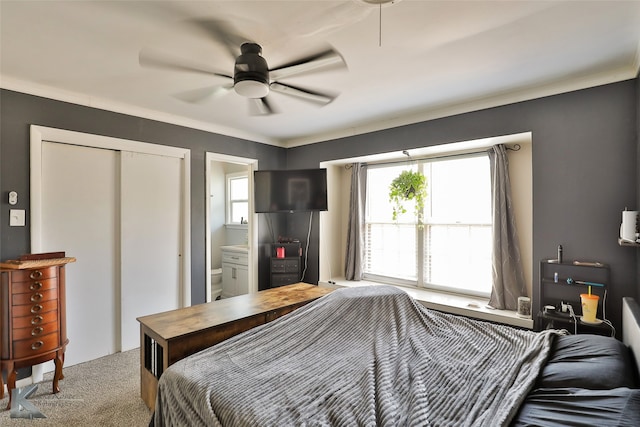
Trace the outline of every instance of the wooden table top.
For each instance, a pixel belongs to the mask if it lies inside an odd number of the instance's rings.
[[[137,318],[140,323],[160,336],[167,340],[231,322],[263,313],[273,309],[284,307],[315,299],[330,293],[332,289],[304,283],[297,283],[266,290],[251,294],[242,295],[160,313],[144,316]]]

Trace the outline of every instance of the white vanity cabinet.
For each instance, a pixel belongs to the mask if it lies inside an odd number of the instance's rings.
[[[234,245],[230,246],[222,246],[222,298],[227,298],[248,293],[248,250],[246,246],[242,245]]]

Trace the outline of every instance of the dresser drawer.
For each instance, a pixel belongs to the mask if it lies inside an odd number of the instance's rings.
[[[21,270],[16,271],[12,273],[12,280],[15,284],[15,282],[23,282],[35,280],[41,280],[49,278],[56,278],[57,267],[53,266],[54,267],[46,267],[37,269]]]
[[[299,258],[293,258],[289,259],[271,259],[271,273],[297,273],[299,270]]]
[[[35,292],[16,294],[12,294],[12,305],[23,305],[40,304],[52,300],[57,300],[58,295],[57,288],[47,289],[49,290]]]
[[[246,253],[242,253],[230,251],[222,251],[222,263],[230,263],[244,265],[248,265],[248,256]]]
[[[17,305],[12,307],[12,318],[27,316],[31,316],[48,312],[53,310],[57,310],[58,306],[58,300],[49,300],[41,303],[31,303],[28,305]]]
[[[30,293],[31,292],[45,291],[45,290],[57,288],[57,279],[51,278],[52,279],[47,279],[31,281],[14,283],[12,286],[12,294]]]
[[[13,327],[17,329],[26,328],[30,328],[36,326],[38,326],[52,322],[56,322],[58,319],[58,313],[57,309],[55,309],[50,311],[39,314],[31,314],[27,316],[17,317],[13,317]]]
[[[271,274],[271,287],[277,287],[295,283],[299,282],[299,278],[297,273],[292,274],[289,273],[285,274]]]
[[[13,343],[13,357],[16,359],[33,356],[56,349],[59,345],[59,334],[56,332],[53,333],[28,339],[15,341]]]
[[[42,337],[59,331],[58,321],[51,322],[23,328],[14,328],[13,335],[13,341],[27,340],[32,339],[39,339]]]

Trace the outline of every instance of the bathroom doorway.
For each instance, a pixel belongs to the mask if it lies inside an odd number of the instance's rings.
[[[256,254],[257,242],[257,224],[253,206],[253,172],[257,167],[257,160],[207,152],[205,157],[206,167],[206,245],[206,302],[222,297],[228,297],[258,291],[258,263]],[[230,190],[235,191],[235,198],[229,198]],[[246,182],[246,194],[243,186]]]

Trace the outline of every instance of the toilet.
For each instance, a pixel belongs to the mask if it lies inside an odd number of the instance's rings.
[[[222,268],[211,269],[211,301],[215,301],[215,300],[219,299],[222,292],[222,283],[221,285],[222,277]]]

